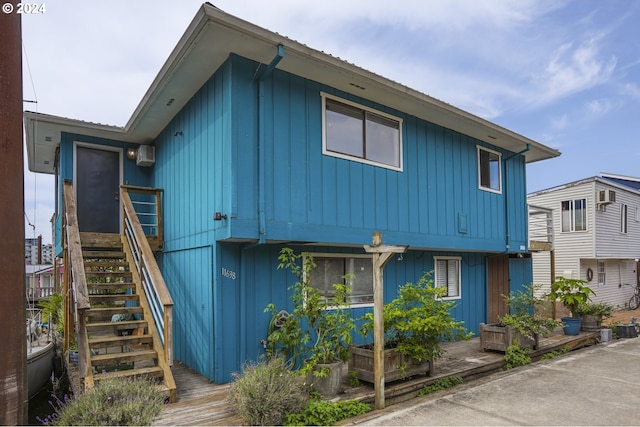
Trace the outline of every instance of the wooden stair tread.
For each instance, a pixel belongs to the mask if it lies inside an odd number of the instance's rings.
[[[91,338],[88,340],[90,347],[120,346],[125,345],[137,344],[146,343],[152,342],[153,338],[152,335],[146,334],[142,334],[140,335],[107,336]]]
[[[86,261],[86,259],[125,259],[125,253],[122,251],[115,251],[105,250],[101,251],[97,250],[85,250],[83,247],[83,257]]]
[[[152,367],[147,367],[143,368],[122,370],[123,371],[105,372],[93,375],[94,381],[98,381],[110,378],[120,378],[136,376],[144,376],[163,377],[164,374],[162,368],[156,366]]]
[[[158,355],[158,351],[151,349],[147,349],[145,350],[140,350],[117,353],[100,354],[91,356],[91,362],[93,366],[98,366],[115,365],[121,363],[128,363],[143,360],[153,359],[157,361]]]
[[[147,320],[128,320],[126,321],[118,321],[114,322],[110,321],[104,322],[95,322],[87,323],[86,326],[89,329],[93,328],[114,327],[117,329],[130,329],[143,328],[147,326]]]
[[[132,278],[132,274],[130,271],[126,271],[121,271],[89,271],[85,272],[85,276],[87,279],[94,278],[128,278],[128,279]]]
[[[108,290],[127,289],[131,289],[136,287],[136,282],[123,282],[101,283],[94,283],[88,282],[87,285],[88,290]]]
[[[121,314],[139,314],[143,312],[142,307],[138,306],[134,306],[130,307],[126,306],[119,307],[102,307],[92,308],[86,311],[89,316],[94,315],[98,315]]]
[[[129,267],[129,262],[116,258],[112,258],[112,259],[89,261],[84,262],[85,267]]]
[[[118,294],[89,294],[89,298],[92,304],[96,301],[97,302],[117,301],[134,300],[138,300],[140,295],[129,293],[130,294],[123,293]]]

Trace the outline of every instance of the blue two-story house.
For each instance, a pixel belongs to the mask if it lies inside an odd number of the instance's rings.
[[[458,301],[453,315],[476,334],[480,323],[495,321],[505,308],[501,295],[532,279],[527,233],[526,164],[558,156],[558,151],[398,83],[233,16],[204,3],[126,125],[117,127],[30,112],[25,113],[29,169],[56,175],[58,199],[62,200],[62,181],[71,180],[76,193],[80,232],[122,233],[119,185],[160,188],[162,192],[163,241],[155,255],[173,300],[173,351],[176,358],[215,382],[226,383],[245,361],[258,359],[271,317],[263,310],[269,303],[289,308],[287,287],[296,279],[276,266],[278,253],[284,246],[313,254],[318,267],[313,284],[322,289],[347,273],[355,274],[350,304],[356,317],[372,309],[372,260],[362,247],[371,243],[372,232],[381,232],[386,245],[409,245],[408,251],[390,261],[384,269],[384,301],[395,298],[398,286],[433,270],[435,285],[448,288],[448,298]],[[58,253],[62,252],[60,202],[56,214]]]

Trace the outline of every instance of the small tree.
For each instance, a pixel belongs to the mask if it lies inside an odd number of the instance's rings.
[[[513,291],[507,296],[502,295],[509,308],[509,313],[500,318],[501,323],[516,329],[523,335],[531,339],[535,339],[536,334],[544,336],[557,327],[559,323],[548,317],[543,316],[540,309],[546,300],[536,297],[535,293],[541,286],[529,284],[531,285],[524,285],[521,290]]]
[[[584,280],[578,279],[572,279],[561,277],[557,277],[555,282],[551,284],[551,292],[547,295],[552,301],[559,300],[570,310],[572,316],[577,316],[579,305],[587,303],[590,299],[591,295],[595,295],[595,292],[584,284],[588,283]]]
[[[450,312],[455,306],[455,302],[441,299],[447,290],[441,287],[435,287],[431,278],[431,273],[426,273],[415,283],[409,282],[400,287],[398,297],[384,305],[385,347],[394,347],[402,354],[410,357],[419,362],[427,360],[433,361],[444,353],[439,343],[443,341],[469,338],[472,334],[467,332],[462,321],[455,321]],[[361,319],[365,321],[359,331],[364,336],[374,329],[373,313],[368,313]]]
[[[285,354],[295,364],[301,365],[304,373],[311,371],[318,364],[326,364],[340,361],[345,362],[348,358],[348,350],[352,340],[352,332],[355,326],[350,310],[346,305],[349,288],[348,284],[333,284],[334,294],[331,298],[324,297],[311,284],[311,270],[316,266],[311,255],[307,253],[297,254],[291,248],[282,248],[279,257],[278,269],[287,269],[297,277],[296,283],[289,287],[294,310],[287,315],[277,309],[274,304],[269,304],[264,311],[272,313],[272,324],[267,341],[267,351],[268,355]],[[321,369],[316,375],[327,375]],[[345,276],[345,282],[349,282],[349,277]]]

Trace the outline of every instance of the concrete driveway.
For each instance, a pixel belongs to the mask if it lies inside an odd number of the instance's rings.
[[[640,425],[640,338],[629,338],[598,345],[559,356],[553,359],[542,361],[523,367],[497,373],[439,393],[419,398],[350,420],[347,424],[400,426],[431,425]]]

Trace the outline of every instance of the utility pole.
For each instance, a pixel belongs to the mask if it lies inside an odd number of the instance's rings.
[[[24,183],[22,103],[21,15],[16,12],[14,2],[5,2],[0,13],[0,184],[0,224],[2,224],[2,237],[0,241],[0,275],[3,279],[0,283],[0,324],[3,330],[2,356],[4,360],[0,364],[0,425],[27,425],[28,393],[26,366],[26,304],[24,242]]]

